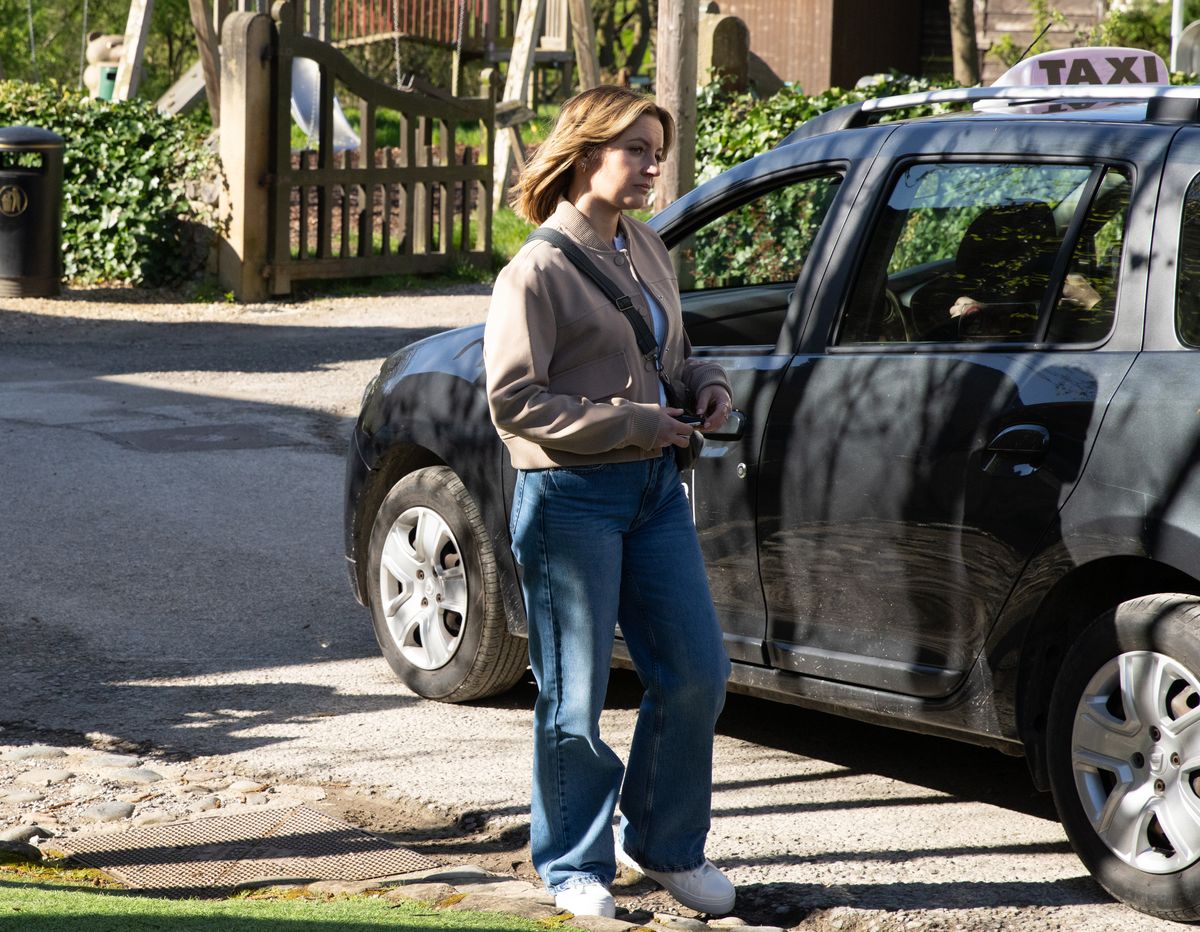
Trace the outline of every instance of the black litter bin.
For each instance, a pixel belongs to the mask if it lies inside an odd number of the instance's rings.
[[[36,297],[58,295],[62,276],[61,229],[64,140],[55,133],[33,126],[0,127],[0,297]]]

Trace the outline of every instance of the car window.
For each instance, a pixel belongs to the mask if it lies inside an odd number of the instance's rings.
[[[1108,170],[1102,180],[1080,228],[1045,336],[1046,342],[1071,344],[1093,343],[1105,338],[1112,328],[1132,183],[1126,174],[1117,170]]]
[[[1062,282],[1054,273],[1057,259],[1083,199],[1094,187],[1093,166],[1077,165],[981,163],[921,164],[909,166],[897,179],[874,230],[837,332],[838,345],[934,342],[1002,343],[1036,341],[1043,330],[1057,342],[1091,342],[1103,337],[1111,327],[1129,191],[1128,177],[1116,169],[1104,173],[1091,199]],[[1051,320],[1041,321],[1040,310],[1050,307]],[[1052,286],[1055,300],[1045,301]]]
[[[1190,183],[1185,196],[1179,248],[1176,301],[1176,320],[1177,332],[1181,341],[1188,346],[1200,347],[1200,175]]]
[[[671,250],[682,291],[741,287],[753,285],[796,282],[841,180],[840,174],[828,174],[803,179],[765,193],[731,210],[692,233]]]

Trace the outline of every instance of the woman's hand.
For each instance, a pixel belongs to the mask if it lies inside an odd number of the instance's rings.
[[[949,309],[949,316],[953,319],[966,317],[978,313],[984,308],[984,304],[969,296],[960,296]]]
[[[671,407],[661,407],[660,412],[660,420],[656,446],[663,448],[670,446],[686,447],[694,428],[676,419],[680,415],[684,413],[683,409]]]
[[[704,417],[704,421],[698,428],[702,431],[710,431],[717,430],[723,426],[732,411],[732,401],[730,395],[724,387],[716,384],[711,384],[703,388],[697,397],[697,413]]]

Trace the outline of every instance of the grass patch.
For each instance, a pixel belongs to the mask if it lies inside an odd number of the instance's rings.
[[[498,268],[507,263],[521,247],[527,237],[534,227],[520,217],[510,208],[506,206],[494,211],[492,229],[492,246],[493,258]]]
[[[115,888],[91,872],[68,870],[58,866],[0,864],[0,928],[34,932],[206,932],[371,932],[396,929],[417,932],[448,930],[477,930],[481,932],[545,932],[562,924],[556,921],[537,922],[500,914],[442,911],[414,901],[392,901],[371,895],[318,896],[286,891],[272,895],[269,891],[223,899],[171,899],[143,896]]]

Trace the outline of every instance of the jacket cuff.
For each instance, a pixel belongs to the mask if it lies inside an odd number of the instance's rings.
[[[618,398],[613,403],[628,409],[630,421],[626,444],[651,452],[654,448],[658,437],[660,409],[658,405],[637,403]]]
[[[732,392],[725,369],[717,363],[709,363],[696,368],[690,373],[688,389],[690,396],[690,400],[694,403],[702,389],[710,385],[718,385],[725,389],[732,399]]]

